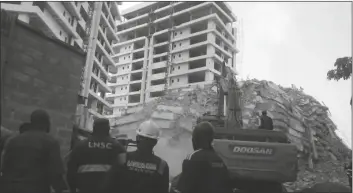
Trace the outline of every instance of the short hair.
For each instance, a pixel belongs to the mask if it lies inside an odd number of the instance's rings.
[[[267,111],[262,111],[262,115],[267,115]]]
[[[208,139],[212,141],[214,136],[214,132],[215,128],[214,127],[211,123],[206,121],[201,121],[203,122],[198,123],[195,127],[193,131],[193,137],[206,137]]]
[[[109,135],[110,127],[110,123],[108,119],[103,118],[99,118],[95,120],[94,119],[93,128],[93,134],[104,135]]]
[[[46,124],[50,122],[50,118],[48,113],[44,110],[40,109],[33,111],[31,115],[30,120],[31,124]]]

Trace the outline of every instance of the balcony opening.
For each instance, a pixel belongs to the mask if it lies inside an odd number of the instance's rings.
[[[220,57],[221,58],[222,58],[222,54],[220,50],[216,49],[215,54],[216,52],[216,55]]]
[[[87,23],[89,19],[89,15],[87,13],[83,8],[82,5],[80,9],[80,14],[86,23]]]
[[[141,90],[141,83],[137,83],[139,84],[130,84],[130,87],[129,92],[136,92]]]
[[[157,6],[159,7],[156,7],[156,10],[167,6],[170,5],[170,2],[164,1],[165,2],[160,2]]]
[[[165,72],[166,70],[164,66],[163,68],[152,69],[152,74],[166,73]]]
[[[145,45],[144,46],[145,42],[143,41],[139,41],[137,42],[134,43],[134,47],[135,51],[136,49],[140,49],[144,47]]]
[[[222,33],[222,32],[221,28],[217,25],[216,24],[216,29],[221,35]]]
[[[81,26],[82,25],[77,25],[76,27],[76,31],[83,41],[85,41],[87,39],[85,31]]]
[[[211,14],[209,12],[210,7],[208,6],[203,8],[202,8],[192,12],[192,20],[194,20],[204,17]]]
[[[194,72],[196,73],[192,73],[188,75],[188,82],[189,84],[193,83],[204,82],[205,80],[205,72]]]
[[[207,54],[207,46],[201,46],[196,48],[190,49],[189,54],[189,56],[190,58],[202,56]]]
[[[215,42],[216,44],[221,47],[221,40],[217,38],[216,37]]]
[[[174,26],[178,26],[182,24],[186,23],[190,21],[190,16],[188,12],[187,12],[183,14],[182,14],[177,17],[177,19],[174,19]]]
[[[100,79],[106,84],[107,82],[107,78],[102,72],[100,75]]]
[[[191,8],[193,6],[192,3],[193,2],[187,2],[177,5],[174,6],[174,13],[179,12],[186,9]]]
[[[99,68],[96,63],[94,63],[92,68],[92,72],[98,77],[99,77],[99,70],[100,72]]]
[[[162,61],[167,61],[167,56],[161,56],[163,57],[158,57],[153,59],[153,63],[164,62]]]
[[[164,45],[162,46],[154,47],[154,54],[157,54],[155,55],[160,54],[167,52],[169,48],[169,45]]]
[[[97,81],[96,81],[93,79],[91,79],[90,86],[90,90],[91,90],[96,93],[98,90],[98,85]]]
[[[198,43],[207,41],[207,34],[204,34],[196,36],[190,38],[190,45],[196,44]]]
[[[170,9],[166,9],[164,10],[163,10],[159,12],[157,13],[159,14],[155,14],[156,19],[158,19],[163,18],[170,15]]]
[[[164,96],[164,92],[162,91],[158,91],[156,92],[150,92],[150,97],[152,98]]]
[[[148,32],[148,26],[145,26],[145,27],[137,29],[136,31],[135,29],[135,35],[136,33],[135,38],[145,37],[149,35]]]
[[[208,29],[208,25],[207,22],[200,22],[202,23],[198,23],[196,24],[191,26],[190,28],[190,32],[191,34],[206,30]]]
[[[162,85],[166,83],[166,79],[160,79],[158,80],[152,80],[151,82],[151,86]]]
[[[157,24],[156,25],[156,32],[162,31],[164,30],[172,27],[171,23],[169,19],[166,20]],[[159,13],[158,14],[159,16]]]
[[[114,98],[112,97],[110,97],[106,99],[107,102],[112,105],[114,104]]]
[[[136,73],[131,73],[130,77],[130,81],[137,81],[142,80],[142,72],[138,72]]]
[[[133,60],[137,60],[143,58],[144,58],[144,53],[142,50],[141,52],[137,52],[133,53]]]
[[[109,83],[112,83],[113,84],[117,83],[117,77],[111,77],[109,81]],[[114,89],[114,91],[115,91],[115,90]]]
[[[169,39],[168,33],[162,33],[164,34],[160,34],[154,37],[154,44],[160,44],[158,43],[168,42],[168,37]]]
[[[123,36],[119,36],[120,39],[122,39],[126,38],[126,42],[127,41],[135,39],[135,34],[133,33],[126,33],[128,34],[122,37]]]
[[[215,61],[214,62],[214,69],[218,71],[219,73],[221,70],[221,64]]]
[[[201,68],[206,66],[206,59],[200,59],[202,60],[198,60],[189,62],[189,67],[190,71],[192,69]]]
[[[143,68],[143,61],[140,61],[132,63],[132,70],[131,68],[132,71],[139,70]]]
[[[140,95],[139,94],[137,95],[130,95],[128,98],[128,102],[131,103],[139,103],[140,101]]]

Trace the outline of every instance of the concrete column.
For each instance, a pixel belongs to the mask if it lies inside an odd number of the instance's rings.
[[[28,14],[19,14],[18,17],[19,20],[29,24],[30,18]]]
[[[214,73],[210,71],[206,71],[208,72],[205,72],[205,82],[209,82],[214,80]]]
[[[207,40],[211,42],[215,43],[216,38],[214,34],[212,33],[208,33],[207,36]]]
[[[206,61],[206,67],[208,67],[210,69],[214,69],[214,60],[211,58],[207,58]]]
[[[216,28],[215,24],[213,20],[209,20],[208,23],[208,29],[215,29]]]
[[[207,48],[207,55],[214,55],[215,53],[215,49],[213,45],[209,45],[208,43]]]
[[[146,37],[145,42],[145,44],[144,49],[145,47],[144,54],[143,70],[142,75],[142,82],[140,98],[140,103],[144,104],[145,102],[145,91],[147,86],[146,81],[148,69],[147,67],[148,63],[151,60],[147,61],[147,60],[149,56],[148,55],[148,40]]]
[[[149,52],[148,59],[149,57],[148,67],[146,66],[145,65],[147,77],[146,78],[146,83],[147,81],[145,92],[145,99],[146,103],[148,100],[149,102],[150,96],[149,92],[150,94],[151,80],[152,71],[153,57],[153,53],[154,39],[154,35],[152,35],[150,39],[147,41],[149,44],[145,46],[147,46],[149,50]]]

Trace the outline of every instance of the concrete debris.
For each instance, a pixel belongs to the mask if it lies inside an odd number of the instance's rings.
[[[254,79],[238,82],[242,92],[242,108],[244,129],[255,129],[259,126],[260,122],[259,116],[263,110],[267,111],[269,116],[273,118],[275,129],[286,133],[291,142],[296,145],[302,157],[305,157],[305,161],[300,171],[297,182],[285,184],[289,190],[296,190],[301,188],[310,186],[314,183],[324,179],[348,181],[342,169],[340,169],[342,160],[349,154],[350,150],[346,147],[338,136],[334,132],[337,128],[328,115],[328,108],[310,96],[305,94],[302,89],[298,89],[294,86],[291,88],[286,88],[267,81],[261,81]],[[217,114],[218,97],[215,89],[210,86],[206,86],[203,88],[197,87],[192,90],[184,90],[180,89],[156,100],[144,105],[139,111],[111,121],[113,128],[121,133],[128,133],[129,137],[135,138],[135,130],[138,122],[151,118],[160,126],[163,140],[157,144],[156,153],[168,160],[174,160],[170,165],[172,177],[176,175],[180,172],[180,165],[186,154],[192,152],[191,142],[186,143],[185,138],[189,138],[198,117],[207,112],[211,114]],[[313,171],[308,171],[308,157],[313,157]],[[173,155],[169,152],[179,152]],[[184,150],[175,150],[182,147]],[[175,155],[181,155],[177,159]],[[182,140],[184,144],[179,144]]]

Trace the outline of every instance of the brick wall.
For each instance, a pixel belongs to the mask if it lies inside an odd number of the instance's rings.
[[[66,154],[69,148],[72,130],[72,121],[75,113],[77,101],[77,94],[79,89],[81,70],[84,65],[85,59],[85,54],[66,44],[46,37],[38,31],[34,30],[26,24],[16,21],[10,36],[2,35],[1,48],[6,50],[1,52],[1,62],[2,68],[1,77],[2,81],[1,96],[2,100],[1,109],[1,125],[13,131],[17,131],[20,124],[29,120],[32,111],[39,108],[46,110],[50,114],[51,120],[51,132],[60,142],[62,151],[62,155]]]

